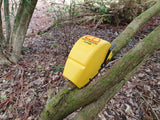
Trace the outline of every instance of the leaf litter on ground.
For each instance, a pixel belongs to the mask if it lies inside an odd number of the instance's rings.
[[[66,26],[60,27],[58,26],[44,34],[26,38],[24,45],[27,50],[24,49],[22,52],[22,58],[19,63],[14,65],[8,66],[0,66],[0,119],[13,119],[17,120],[22,119],[37,119],[47,102],[50,97],[56,95],[59,91],[65,84],[68,80],[62,77],[63,68],[69,52],[74,44],[78,39],[84,35],[89,34],[101,38],[110,42],[114,40],[124,29],[123,25],[118,27],[111,25],[93,30],[93,27],[84,26],[76,25],[72,31]],[[131,78],[115,96],[105,107],[99,115],[99,119],[108,120],[114,120],[112,119],[123,120],[127,119],[131,120],[148,119],[158,120],[160,116],[160,94],[160,73],[159,75],[160,67],[160,49],[154,53],[154,55],[148,59],[136,73]],[[160,20],[155,19],[160,16],[160,14],[151,19],[150,21],[143,26],[127,46],[121,50],[121,51],[115,58],[111,65],[102,69],[99,75],[100,77],[105,72],[120,58],[129,50],[134,46],[149,33],[153,29],[160,24]],[[63,33],[65,28],[67,32]],[[32,32],[31,28],[28,30]]]

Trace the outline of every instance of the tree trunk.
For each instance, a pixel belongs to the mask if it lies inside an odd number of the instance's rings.
[[[5,39],[3,32],[2,23],[1,9],[2,4],[3,0],[0,0],[0,65],[6,64],[10,64],[10,62],[6,59],[8,58],[6,58],[2,55],[2,51],[4,46],[3,47]]]
[[[6,32],[6,37],[5,44],[6,42],[5,47],[9,42],[11,29],[10,18],[9,5],[9,1],[8,0],[4,0],[4,14],[5,18]]]
[[[1,42],[0,47],[0,51],[2,46],[2,45],[4,38],[2,25],[2,19],[1,12],[2,0],[0,0],[0,44]]]
[[[6,64],[10,64],[10,62],[17,62],[20,57],[21,53],[21,51],[25,37],[30,21],[36,5],[38,0],[21,0],[19,4],[19,5],[15,19],[13,27],[11,32],[10,20],[9,13],[9,5],[8,0],[4,0],[4,12],[5,16],[6,30],[6,40],[3,34],[2,24],[1,13],[1,8],[0,11],[0,43],[1,41],[0,47],[1,51],[0,52],[0,65]],[[4,56],[2,52],[1,52],[7,45],[8,55],[10,54],[10,56]],[[0,9],[3,1],[3,0],[0,0]]]
[[[23,44],[24,43],[25,35],[27,31],[30,21],[36,5],[38,0],[29,0],[31,1],[22,0],[20,3],[17,13],[13,28],[10,39],[10,47],[12,54],[11,61],[17,62],[17,61],[20,57]]]
[[[147,59],[149,57],[154,53],[154,51],[160,48],[160,27],[159,25],[156,29],[145,38],[134,48],[127,53],[119,62],[114,65],[112,69],[114,69],[113,71],[105,75],[106,77],[105,79],[112,82],[115,81],[113,87],[109,88],[110,85],[108,85],[108,89],[106,89],[105,93],[96,101],[88,105],[79,112],[73,119],[74,120],[87,120],[94,119],[98,114],[104,107],[115,94],[121,89],[123,85],[139,68]],[[109,75],[115,76],[113,78],[109,77]],[[124,75],[120,75],[122,74],[126,75],[124,77],[120,77]]]
[[[95,101],[100,97],[106,92],[112,88],[113,87],[118,88],[122,85],[117,85],[119,83],[123,84],[124,83],[120,81],[123,81],[126,76],[127,75],[132,73],[134,68],[138,65],[153,52],[154,46],[152,49],[151,47],[151,52],[148,48],[145,52],[144,50],[139,48],[143,43],[145,47],[149,44],[155,46],[155,50],[157,48],[156,44],[159,44],[157,38],[154,42],[156,43],[151,44],[152,38],[150,41],[142,42],[140,43],[136,49],[137,50],[133,50],[119,62],[115,65],[103,76],[99,79],[85,87],[81,89],[79,89],[69,84],[69,86],[65,86],[65,88],[60,91],[55,97],[50,100],[45,108],[41,114],[39,118],[39,120],[56,120],[65,118],[68,115],[81,107],[83,107]],[[114,56],[128,43],[130,39],[143,24],[154,15],[160,11],[160,0],[158,3],[148,10],[139,16],[127,27],[125,31],[120,34],[113,42],[113,45],[115,45],[115,47],[113,50],[113,56]],[[117,86],[113,86],[116,84]],[[113,93],[111,96],[114,95]]]

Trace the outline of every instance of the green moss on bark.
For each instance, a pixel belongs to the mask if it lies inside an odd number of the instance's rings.
[[[158,41],[154,39],[154,44],[150,45],[151,49],[146,47],[144,44],[148,42],[141,42],[135,49],[135,50],[130,51],[124,58],[116,63],[104,76],[96,81],[91,83],[87,86],[82,89],[73,89],[68,92],[67,95],[62,95],[60,100],[58,97],[55,103],[51,103],[52,105],[50,106],[54,107],[54,110],[51,109],[49,112],[51,116],[47,117],[45,117],[43,111],[39,119],[42,120],[50,120],[50,118],[55,119],[53,120],[62,119],[69,114],[83,106],[85,106],[95,101],[105,93],[108,89],[112,88],[116,85],[119,85],[126,75],[131,73],[134,68],[150,55],[160,46],[160,41]],[[132,26],[134,30],[132,33],[128,33],[126,27],[126,30],[121,34],[133,36],[140,26],[142,26],[144,22],[143,20],[147,20],[151,17],[149,13],[152,13],[152,16],[160,11],[160,1],[149,11],[144,12],[145,18],[143,15],[141,19],[142,21],[135,19],[129,26],[130,27]],[[117,40],[114,40],[113,45],[115,45],[115,47],[113,50],[113,56],[114,56],[127,44],[128,38],[126,38],[120,37],[124,35],[119,35],[121,36],[115,39]],[[102,84],[103,82],[102,83],[103,79],[107,83],[107,81],[112,81],[108,84]],[[141,56],[137,55],[134,57],[137,51],[139,53],[143,53]],[[118,45],[117,43],[121,43],[122,40],[126,41],[122,44]],[[114,95],[111,91],[110,95],[112,96]],[[158,36],[160,32],[158,28]],[[72,98],[68,98],[71,94]],[[153,31],[156,33],[157,35],[157,31]],[[139,48],[142,46],[141,50]],[[144,51],[142,49],[147,49]],[[47,109],[48,105],[47,107],[43,110]],[[56,110],[59,112],[54,112]]]

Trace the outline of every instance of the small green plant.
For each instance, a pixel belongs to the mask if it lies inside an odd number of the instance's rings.
[[[112,19],[112,17],[110,16],[108,16],[103,20],[109,23],[111,23]]]
[[[51,44],[51,48],[54,49],[55,47],[59,47],[59,44]]]
[[[100,12],[101,14],[105,14],[109,13],[109,11],[105,5],[100,7]]]
[[[23,50],[27,52],[31,52],[30,51],[27,47],[23,47]]]
[[[54,36],[48,35],[50,34],[46,34],[44,35],[48,38],[46,39],[50,39],[54,40],[55,39]]]
[[[54,19],[54,23],[56,26],[59,25],[64,26],[64,21],[67,20],[72,20],[74,19],[74,15],[75,16],[79,13],[77,9],[76,8],[76,4],[79,3],[75,0],[72,0],[69,5],[65,5],[65,0],[63,2],[63,6],[58,5],[54,3],[53,4],[52,3],[53,7],[48,9],[48,12],[55,12],[56,14]]]
[[[55,73],[59,72],[60,70],[64,68],[64,66],[63,65],[60,65],[56,66],[52,66],[53,70],[52,75]]]
[[[38,65],[37,67],[40,72],[42,71],[42,66]]]
[[[60,8],[56,5],[54,5],[54,6],[48,9],[47,12],[57,12],[59,9]]]
[[[141,0],[137,0],[135,1],[139,4],[141,4]]]
[[[38,34],[41,35],[45,33],[42,31]]]
[[[2,99],[6,99],[8,97],[5,95],[0,95],[0,96]]]

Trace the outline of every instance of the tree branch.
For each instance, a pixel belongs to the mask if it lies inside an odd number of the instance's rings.
[[[118,64],[114,65],[106,74],[96,81],[81,89],[80,89],[73,87],[69,87],[67,86],[63,89],[52,99],[49,102],[41,114],[39,118],[39,120],[43,120],[62,119],[79,108],[87,105],[96,100],[101,96],[103,95],[106,90],[111,88],[112,87],[116,84],[122,81],[126,75],[127,74],[129,74],[132,70],[134,68],[143,60],[141,59],[136,59],[136,55],[138,58],[139,54],[136,53],[134,56],[129,56],[127,60],[129,59],[129,62],[124,59],[121,60],[123,64]],[[115,47],[113,50],[113,56],[114,56],[129,42],[131,38],[142,25],[154,15],[160,11],[160,0],[158,3],[148,10],[139,16],[127,27],[125,31],[120,34],[120,36],[115,39],[112,43]],[[141,56],[142,57],[146,57],[145,55],[146,53]],[[128,62],[127,66],[124,62]],[[129,65],[133,65],[131,66],[129,68]]]
[[[145,23],[152,17],[158,13],[159,13],[160,9],[160,2],[159,0],[156,4],[141,14],[133,20],[121,34],[112,42],[112,46],[113,45],[115,46],[113,50],[113,55],[116,55],[121,49],[127,45],[130,40],[136,33],[143,24]]]
[[[122,87],[124,83],[130,79],[130,78],[140,67],[147,59],[147,58],[153,54],[156,49],[160,48],[160,41],[159,43],[160,35],[159,37],[160,30],[160,26],[145,38],[134,48],[125,55],[122,59],[122,60],[117,63],[118,64],[121,66],[118,66],[121,67],[125,67],[120,64],[122,64],[127,62],[132,59],[134,59],[135,62],[137,59],[141,59],[141,61],[140,62],[136,62],[138,63],[132,71],[128,74],[126,74],[126,77],[121,82],[117,82],[114,86],[108,89],[107,88],[105,92],[97,101],[93,102],[85,107],[79,112],[76,115],[73,119],[74,120],[82,120],[95,119],[95,118],[98,114],[104,107],[109,101]],[[150,46],[151,41],[152,43],[153,41],[153,46]],[[145,53],[143,53],[144,48],[146,50]],[[137,53],[140,53],[139,56],[136,56]],[[143,56],[145,57],[141,57],[142,53],[145,55]],[[133,58],[129,59],[129,57],[130,56]],[[154,44],[155,41],[157,44],[158,45]],[[122,61],[124,60],[129,60],[127,61]],[[137,58],[140,57],[142,58]],[[125,65],[127,65],[126,63]]]

